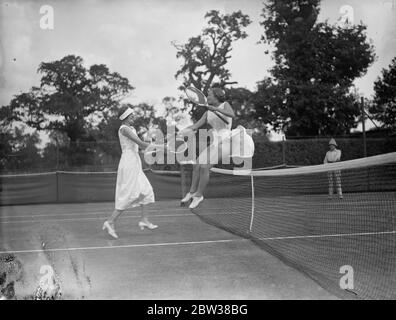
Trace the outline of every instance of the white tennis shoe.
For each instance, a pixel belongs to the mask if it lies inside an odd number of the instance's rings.
[[[181,201],[181,203],[185,203],[189,201],[193,198],[193,194],[189,192],[185,195],[185,196]]]
[[[158,226],[153,224],[150,222],[147,223],[143,221],[141,221],[138,223],[138,227],[139,226],[141,230],[144,230],[145,227],[151,230],[158,228]]]
[[[107,230],[108,234],[113,237],[113,238],[118,239],[118,235],[116,233],[114,229],[107,220],[103,225],[102,229],[105,230]]]
[[[203,196],[199,197],[194,196],[192,199],[193,199],[189,207],[190,209],[194,209],[195,208],[202,202],[204,198]]]

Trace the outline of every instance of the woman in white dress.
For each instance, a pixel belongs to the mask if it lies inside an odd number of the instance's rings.
[[[192,181],[190,190],[181,201],[182,203],[186,203],[192,200],[189,206],[192,209],[198,206],[203,199],[203,193],[209,181],[210,169],[214,163],[218,163],[223,158],[230,155],[230,143],[221,143],[229,138],[231,134],[232,120],[235,117],[234,112],[230,104],[225,101],[225,94],[223,90],[219,88],[213,88],[209,90],[207,99],[208,103],[208,111],[204,113],[202,117],[193,125],[181,131],[180,134],[188,134],[189,130],[195,131],[207,124],[213,129],[213,133],[217,139],[208,146],[199,156],[196,162],[193,166]],[[229,123],[227,124],[223,121],[214,113],[215,111],[221,114]],[[219,151],[219,147],[223,144],[221,152]]]
[[[137,225],[143,230],[144,228],[153,229],[159,227],[149,222],[144,206],[155,201],[153,189],[143,171],[140,157],[138,152],[139,148],[145,149],[150,144],[141,140],[137,135],[136,131],[133,127],[133,109],[125,107],[120,110],[119,118],[122,122],[118,132],[122,153],[118,168],[115,197],[115,209],[107,221],[103,224],[103,230],[107,230],[108,234],[114,238],[119,238],[115,230],[114,224],[117,219],[126,209],[138,206],[141,206],[141,219]]]

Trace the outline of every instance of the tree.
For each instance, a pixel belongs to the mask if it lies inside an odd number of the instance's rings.
[[[98,126],[90,131],[93,140],[97,141],[97,144],[103,152],[116,158],[120,156],[120,147],[118,141],[118,132],[121,122],[118,118],[117,112],[114,110],[109,113],[108,117],[102,119]],[[156,116],[154,106],[144,103],[134,106],[128,103],[124,104],[134,110],[134,119],[133,126],[140,137],[145,137],[145,135],[151,128],[157,128],[166,133],[166,122],[165,118]]]
[[[228,14],[220,14],[219,11],[211,10],[204,15],[207,20],[207,26],[200,35],[191,38],[183,45],[172,43],[177,50],[177,58],[183,59],[183,64],[176,74],[176,78],[183,77],[183,85],[181,88],[192,85],[201,90],[206,94],[211,85],[214,81],[219,83],[223,87],[228,84],[236,83],[230,81],[231,75],[230,71],[225,67],[231,57],[232,45],[235,41],[248,37],[245,29],[251,22],[248,16],[239,11]]]
[[[3,114],[7,115],[8,121],[21,121],[29,126],[38,130],[53,130],[66,133],[71,142],[86,139],[88,130],[97,122],[106,117],[107,113],[119,106],[120,100],[126,96],[133,88],[129,83],[128,79],[115,72],[110,72],[106,65],[93,65],[88,69],[83,66],[83,60],[80,56],[69,55],[57,61],[40,63],[38,71],[41,75],[40,87],[33,87],[30,91],[16,95],[8,106],[4,107]]]
[[[376,120],[379,120],[384,128],[388,128],[392,130],[396,130],[396,56],[392,61],[388,68],[382,70],[382,75],[375,81],[374,86],[375,95],[374,96],[373,103],[369,111],[373,115]]]
[[[359,106],[351,90],[354,79],[365,74],[369,66],[373,63],[375,57],[373,45],[367,41],[366,28],[363,24],[346,26],[331,25],[327,22],[320,23],[316,22],[319,11],[320,0],[306,0],[282,1],[270,0],[264,7],[262,15],[264,19],[260,24],[266,29],[261,41],[275,46],[273,57],[276,64],[271,70],[272,77],[265,79],[259,83],[255,101],[256,115],[265,119],[273,125],[275,129],[282,129],[287,131],[287,135],[332,135],[349,133],[350,129],[356,126],[356,118],[359,114]]]
[[[1,158],[0,163],[0,171],[30,170],[34,168],[38,168],[42,158],[37,145],[40,141],[37,132],[30,134],[25,132],[25,129],[16,127],[13,129],[2,125],[0,135],[1,142],[0,147],[0,154]]]
[[[236,117],[233,122],[233,127],[240,125],[244,126],[245,128],[254,130],[260,133],[265,133],[267,130],[266,126],[263,121],[263,119],[256,116],[254,106],[254,100],[255,96],[253,92],[245,88],[239,87],[235,88],[233,87],[225,90],[226,94],[226,99],[232,106],[235,113]]]
[[[7,167],[10,159],[10,155],[12,154],[12,147],[10,143],[12,139],[12,134],[7,129],[6,131],[4,127],[1,127],[0,132],[0,172],[4,171]]]

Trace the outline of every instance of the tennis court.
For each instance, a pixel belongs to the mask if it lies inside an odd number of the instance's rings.
[[[1,208],[2,256],[11,251],[23,266],[23,274],[14,286],[17,299],[31,298],[41,277],[40,271],[41,265],[51,265],[60,279],[63,298],[70,299],[328,299],[335,298],[309,279],[256,246],[249,241],[204,223],[188,209],[180,208],[176,200],[156,202],[151,208],[152,219],[161,227],[154,231],[141,231],[137,226],[139,212],[132,210],[121,218],[117,229],[120,239],[112,240],[101,229],[102,223],[112,209],[113,203],[56,204],[25,206],[7,206]]]
[[[142,231],[138,228],[139,210],[129,210],[117,223],[118,240],[112,240],[100,227],[113,208],[113,202],[104,198],[114,196],[114,173],[55,173],[32,176],[2,176],[2,203],[32,201],[21,186],[37,183],[43,191],[57,189],[53,196],[59,203],[24,205],[4,205],[0,207],[1,255],[15,262],[19,269],[10,274],[9,281],[15,279],[15,294],[18,299],[31,298],[42,276],[40,269],[44,264],[52,267],[61,285],[63,298],[70,299],[343,299],[395,299],[396,231],[396,153],[332,164],[299,168],[253,171],[249,173],[214,168],[205,201],[193,210],[179,206],[180,176],[174,173],[165,175],[146,171],[156,193],[158,201],[150,207],[151,220],[159,225],[159,229]],[[328,196],[328,173],[341,172],[343,198]],[[345,265],[353,268],[353,289],[341,288],[340,283]],[[59,189],[68,194],[68,198],[60,198]],[[37,202],[48,201],[36,194]]]

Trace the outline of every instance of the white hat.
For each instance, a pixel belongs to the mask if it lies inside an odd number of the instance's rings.
[[[337,146],[337,144],[335,140],[336,139],[331,138],[330,142],[329,140],[329,145],[332,145]]]

